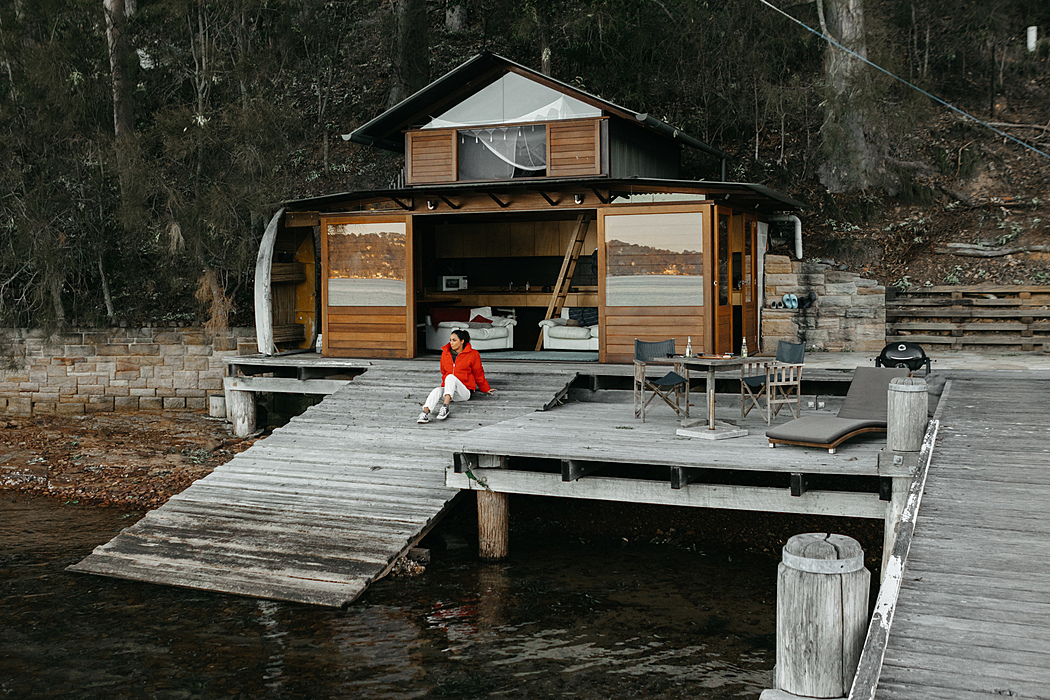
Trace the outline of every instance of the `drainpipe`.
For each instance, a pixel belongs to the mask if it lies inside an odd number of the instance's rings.
[[[800,218],[796,215],[774,215],[769,217],[769,221],[792,221],[794,225],[795,251],[795,255],[797,259],[802,259],[803,254],[802,247],[802,224]]]

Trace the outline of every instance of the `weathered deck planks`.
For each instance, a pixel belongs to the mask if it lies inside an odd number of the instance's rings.
[[[932,459],[875,696],[880,699],[1009,697],[1050,698],[1050,517],[1046,507],[1050,494],[1050,416],[1046,409],[1050,386],[1045,380],[1001,377],[997,379],[956,380],[942,415],[941,433]]]
[[[416,425],[419,405],[439,378],[435,362],[369,361],[367,370],[344,387],[173,498],[69,569],[75,571],[163,584],[337,607],[353,601],[434,525],[459,491],[445,486],[443,473],[452,456],[425,449],[450,433],[473,429],[544,408],[553,403],[575,377],[576,370],[555,365],[487,367],[488,380],[500,393],[455,406],[448,422]]]

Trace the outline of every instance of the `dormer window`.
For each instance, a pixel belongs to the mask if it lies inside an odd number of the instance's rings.
[[[547,130],[544,124],[528,124],[524,125],[491,127],[476,129],[458,130],[458,180],[464,181],[481,180],[507,180],[516,178],[539,177],[546,175],[547,161]]]

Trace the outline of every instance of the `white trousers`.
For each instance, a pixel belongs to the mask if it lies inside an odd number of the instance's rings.
[[[428,412],[432,412],[442,400],[444,395],[450,395],[453,401],[462,402],[470,399],[471,393],[462,381],[450,373],[446,378],[443,386],[438,387],[432,390],[424,403],[424,407]]]

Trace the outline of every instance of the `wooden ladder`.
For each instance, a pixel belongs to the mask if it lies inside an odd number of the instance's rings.
[[[568,246],[544,319],[549,320],[556,315],[560,315],[569,291],[570,285],[587,233],[589,222],[589,213],[583,213],[578,217],[574,234]],[[543,336],[542,330],[536,344],[536,351],[542,350]]]

